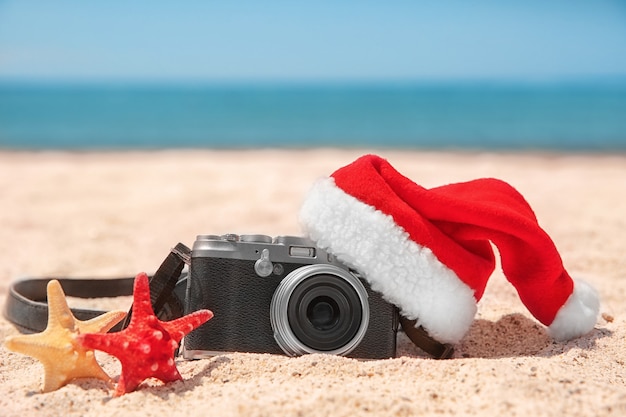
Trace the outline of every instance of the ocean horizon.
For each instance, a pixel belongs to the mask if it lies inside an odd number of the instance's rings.
[[[16,83],[0,82],[0,149],[29,150],[128,150],[182,148],[274,148],[365,147],[427,149],[593,151],[626,151],[626,82],[602,83],[445,83],[429,84],[409,83],[223,84],[80,84]]]

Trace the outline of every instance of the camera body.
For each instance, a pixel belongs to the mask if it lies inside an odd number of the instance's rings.
[[[199,235],[193,246],[187,283],[185,313],[206,308],[214,312],[214,318],[185,337],[183,355],[187,359],[196,359],[227,352],[249,352],[283,354],[294,356],[310,353],[327,353],[366,359],[381,359],[395,356],[399,315],[396,307],[388,303],[353,271],[308,239],[294,236],[238,235]]]

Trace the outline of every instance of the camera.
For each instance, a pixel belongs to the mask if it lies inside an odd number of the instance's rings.
[[[226,352],[248,352],[282,354],[297,356],[309,353],[325,353],[365,359],[381,359],[395,356],[399,316],[397,308],[388,303],[363,280],[359,275],[308,239],[294,236],[228,235],[199,235],[194,243],[191,255],[185,300],[185,312],[208,308],[214,312],[214,318],[185,337],[183,355],[187,359],[198,359]]]

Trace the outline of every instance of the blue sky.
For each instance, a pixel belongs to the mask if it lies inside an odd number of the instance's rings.
[[[79,81],[202,81],[411,80],[561,80],[594,77],[626,77],[626,2],[622,1],[411,1],[319,1],[315,2],[259,1],[14,1],[0,0],[0,78],[9,79]]]

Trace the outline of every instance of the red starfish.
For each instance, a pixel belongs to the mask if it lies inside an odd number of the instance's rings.
[[[172,321],[166,322],[161,321],[155,316],[151,303],[148,277],[145,273],[141,273],[136,276],[134,283],[133,312],[129,326],[120,332],[103,334],[83,334],[78,337],[84,346],[93,349],[104,351],[118,358],[123,366],[114,396],[119,396],[135,390],[144,380],[153,377],[158,379],[165,383],[182,379],[174,361],[174,354],[183,336],[210,319],[214,314],[208,310],[200,310]]]

